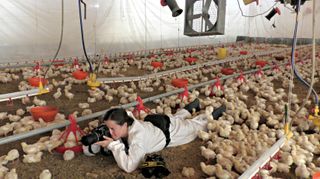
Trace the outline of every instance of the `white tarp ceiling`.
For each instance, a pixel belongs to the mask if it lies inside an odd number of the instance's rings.
[[[221,36],[201,37],[188,37],[183,35],[184,13],[176,18],[171,17],[171,13],[168,7],[161,7],[159,0],[91,0],[87,2],[87,18],[84,23],[85,40],[88,54],[91,55],[97,53],[102,54],[160,48],[176,47],[234,41],[238,35],[256,36],[265,37],[291,37],[294,23],[294,15],[290,14],[288,9],[282,8],[283,5],[279,5],[284,14],[276,18],[277,29],[272,29],[272,23],[267,20],[262,16],[254,18],[246,18],[242,17],[236,0],[232,0],[227,1],[225,30],[225,35]],[[47,59],[52,58],[57,48],[60,36],[61,6],[61,0],[2,0],[0,6],[0,20],[1,24],[0,31],[0,62]],[[62,46],[58,58],[77,56],[83,56],[81,44],[79,19],[78,10],[78,0],[64,0],[65,7],[64,26],[64,36]],[[243,5],[242,0],[240,0],[241,5],[245,14],[253,14],[264,11],[272,6],[274,1],[262,1],[260,5],[251,4],[247,6]],[[302,18],[303,26],[307,27],[303,32],[299,31],[299,36],[304,37],[311,37],[311,14],[305,14]],[[184,0],[177,0],[179,5],[183,10],[185,5]],[[311,7],[311,3],[306,3],[306,7]],[[308,17],[308,21],[303,19]],[[303,6],[302,11],[305,11]]]

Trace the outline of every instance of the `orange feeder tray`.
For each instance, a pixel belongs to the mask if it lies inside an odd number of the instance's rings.
[[[194,63],[199,59],[192,57],[188,57],[184,59],[186,61],[190,63]]]
[[[248,51],[240,51],[240,55],[247,55],[248,53]]]
[[[41,118],[46,122],[50,122],[54,120],[58,112],[58,108],[53,106],[37,106],[39,107],[35,107],[31,108],[30,112],[31,112],[33,118],[37,121]]]
[[[267,63],[268,65],[268,62],[261,60],[255,62],[256,66],[259,66],[263,68]]]
[[[234,69],[230,68],[222,68],[221,71],[222,74],[227,75],[232,75],[234,73]]]
[[[179,78],[177,79],[173,79],[171,82],[172,85],[179,88],[182,88],[188,85],[188,80],[183,78]]]
[[[151,65],[155,68],[161,68],[163,65],[163,63],[161,62],[151,62]]]
[[[75,79],[79,80],[83,80],[87,78],[86,77],[89,75],[87,73],[81,70],[77,70],[73,72],[72,75]]]
[[[315,172],[313,176],[312,175],[312,179],[320,179],[320,172]]]
[[[42,83],[42,85],[46,85],[48,82],[49,81],[44,78],[36,77],[32,77],[28,79],[29,86],[30,85],[35,87],[39,87],[40,79]]]

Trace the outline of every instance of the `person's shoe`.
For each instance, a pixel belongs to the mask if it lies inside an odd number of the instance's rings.
[[[226,106],[224,104],[214,110],[212,113],[213,118],[216,120],[223,115],[223,114],[226,110]]]
[[[191,115],[193,113],[193,109],[195,109],[196,112],[200,111],[200,102],[198,98],[197,97],[194,101],[188,104],[183,108],[187,110],[190,112]]]

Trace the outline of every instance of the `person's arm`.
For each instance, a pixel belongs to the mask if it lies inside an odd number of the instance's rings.
[[[125,145],[118,140],[119,141],[114,141],[109,144],[107,148],[111,151],[112,151],[114,157],[119,167],[124,170],[128,173],[130,173],[135,170],[143,159],[146,153],[142,146],[136,143],[134,143],[130,144],[129,148],[128,155],[126,154],[125,149]]]
[[[190,111],[189,113],[186,109],[180,109],[182,110],[178,110],[174,115],[174,117],[178,118],[185,119],[188,117],[191,117]]]

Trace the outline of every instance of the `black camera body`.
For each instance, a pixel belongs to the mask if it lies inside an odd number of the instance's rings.
[[[104,139],[103,135],[104,136],[112,138],[109,130],[107,126],[105,125],[101,125],[94,129],[93,129],[91,133],[87,135],[82,137],[81,139],[81,143],[86,146],[92,145],[93,144],[99,141],[103,141]]]

